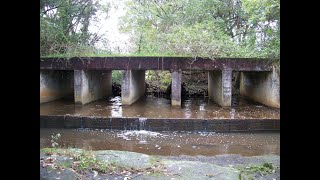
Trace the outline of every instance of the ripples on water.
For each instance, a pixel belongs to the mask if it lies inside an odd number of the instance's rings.
[[[215,119],[222,118],[235,119],[239,118],[244,119],[249,119],[253,118],[262,119],[280,119],[280,110],[276,108],[271,108],[260,104],[254,103],[240,97],[235,106],[229,107],[222,107],[216,104],[207,98],[194,98],[182,99],[182,107],[171,107],[171,99],[159,98],[148,96],[143,98],[130,106],[122,106],[120,95],[103,100],[96,101],[83,106],[75,106],[71,100],[58,100],[40,105],[40,115],[62,115],[69,114],[87,116],[122,117],[138,117],[140,122],[137,130],[131,131],[109,130],[75,129],[40,129],[40,144],[41,148],[51,146],[50,140],[52,133],[59,133],[62,135],[59,141],[60,146],[67,147],[71,147],[95,150],[121,150],[138,152],[155,155],[200,155],[211,156],[221,154],[238,154],[247,156],[251,156],[267,154],[280,154],[280,133],[258,133],[254,134],[246,133],[227,133],[201,132],[153,132],[145,130],[145,120],[149,118],[200,118]]]
[[[58,142],[60,146],[67,148],[81,148],[89,150],[118,150],[138,152],[147,154],[156,155],[174,156],[175,155],[197,155],[212,156],[222,154],[238,154],[246,156],[252,156],[268,154],[275,154],[280,155],[280,133],[225,133],[203,132],[168,132],[164,131],[160,132],[154,132],[143,130],[128,131],[112,130],[72,129],[40,129],[40,148],[49,147],[52,133],[61,133],[61,138]]]
[[[122,106],[120,95],[103,100],[96,101],[83,106],[75,106],[71,100],[59,100],[46,103],[40,105],[40,115],[61,115],[70,114],[88,116],[120,117],[133,117],[156,118],[210,118],[225,119],[223,118],[240,119],[280,119],[280,109],[269,107],[249,101],[244,98],[240,98],[237,106],[229,107],[222,107],[216,104],[207,98],[192,98],[182,99],[182,107],[171,107],[171,99],[158,98],[151,96],[145,97],[129,106]]]

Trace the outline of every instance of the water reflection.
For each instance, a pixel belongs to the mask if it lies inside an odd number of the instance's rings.
[[[230,115],[230,119],[234,119],[235,113],[235,109],[233,108],[231,108]]]
[[[112,97],[106,99],[96,101],[83,106],[75,106],[71,100],[59,100],[46,103],[40,105],[40,115],[61,115],[70,114],[88,116],[120,117],[134,117],[157,118],[206,118],[219,119],[230,118],[235,119],[239,118],[244,119],[244,118],[251,119],[280,119],[280,110],[276,108],[273,108],[251,102],[244,98],[239,98],[239,105],[232,107],[222,107],[216,104],[207,98],[191,98],[182,100],[181,108],[179,107],[171,107],[171,99],[159,98],[148,96],[143,98],[129,106],[122,106],[120,96]]]
[[[209,132],[205,133],[201,132],[152,132],[144,130],[127,131],[113,130],[100,130],[78,129],[40,129],[40,147],[42,148],[51,146],[50,142],[52,133],[61,133],[61,139],[57,142],[64,147],[72,147],[81,148],[89,150],[121,150],[137,152],[156,155],[200,155],[211,156],[221,154],[238,154],[246,156],[252,156],[268,154],[275,154],[280,155],[280,133],[258,133],[254,134],[244,133],[215,133]]]
[[[111,106],[111,116],[114,117],[122,117],[122,110],[121,97],[119,96],[117,96],[113,98],[110,98]]]

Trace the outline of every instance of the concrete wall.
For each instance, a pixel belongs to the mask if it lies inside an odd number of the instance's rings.
[[[40,70],[40,103],[43,103],[59,99],[63,97],[72,96],[73,96],[73,71],[55,70]]]
[[[222,106],[231,106],[232,90],[232,70],[227,69],[229,70],[217,71],[209,71],[208,74],[208,95],[211,100],[212,100],[216,103]]]
[[[83,105],[91,102],[111,95],[112,93],[112,72],[110,71],[94,70],[74,70],[74,90],[75,104],[79,105]]]
[[[240,94],[249,98],[257,102],[273,107],[280,108],[280,77],[277,71],[274,68],[272,72],[241,72],[240,93]]]
[[[181,106],[181,84],[182,74],[181,70],[177,71],[178,70],[174,70],[172,71],[172,75],[171,92],[171,105],[174,106]]]
[[[121,91],[122,104],[125,105],[130,105],[136,101],[142,96],[145,94],[145,71],[143,70],[127,70],[123,72],[123,78],[122,82]]]
[[[215,58],[214,61],[208,58],[204,58],[198,57],[196,59],[193,57],[158,57],[154,56],[150,57],[120,57],[74,57],[70,59],[64,58],[40,58],[40,69],[60,69],[64,70],[68,69],[73,70],[73,69],[94,70],[98,69],[103,70],[160,70],[158,69],[165,70],[180,69],[183,71],[190,71],[190,59],[196,60],[191,65],[193,70],[204,70],[208,71],[228,69],[232,69],[235,71],[270,71],[272,68],[270,61],[270,59],[252,58]]]

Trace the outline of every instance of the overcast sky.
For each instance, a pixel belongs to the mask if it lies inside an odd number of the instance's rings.
[[[117,52],[116,51],[119,47],[122,53],[127,51],[126,47],[129,43],[129,35],[124,33],[120,33],[118,29],[119,27],[119,18],[124,15],[125,15],[126,12],[124,8],[124,4],[125,0],[98,0],[101,4],[105,4],[109,2],[111,3],[111,5],[108,18],[106,18],[106,14],[99,14],[99,22],[90,26],[89,29],[92,32],[98,32],[99,30],[99,34],[103,35],[105,38],[109,40],[109,43],[112,49],[116,54]],[[102,44],[99,44],[98,47],[102,48]]]

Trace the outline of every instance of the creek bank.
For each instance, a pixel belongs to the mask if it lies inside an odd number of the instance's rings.
[[[209,157],[203,156],[153,156],[139,153],[124,151],[105,150],[101,151],[86,151],[79,149],[53,149],[45,148],[40,151],[40,179],[128,179],[190,179],[237,179],[241,176],[242,179],[250,178],[261,179],[280,179],[280,156],[272,155],[246,157],[238,155],[222,155]],[[244,173],[243,169],[250,168],[250,166],[260,166],[264,163],[271,163],[275,168],[272,173],[263,174],[259,172]],[[95,166],[100,165],[100,167]]]

